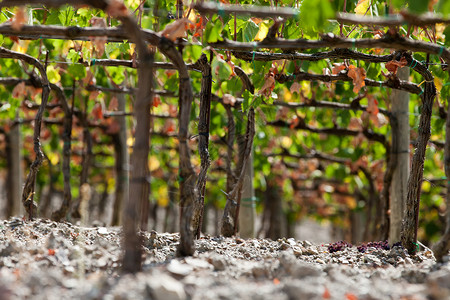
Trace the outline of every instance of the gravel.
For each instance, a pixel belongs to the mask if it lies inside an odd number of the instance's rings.
[[[291,239],[250,239],[214,237],[206,236],[196,241],[196,252],[193,257],[175,258],[179,238],[178,234],[150,232],[144,232],[144,256],[143,271],[135,275],[125,275],[121,273],[121,229],[114,227],[80,227],[67,223],[58,223],[43,219],[25,222],[19,219],[0,220],[0,299],[170,299],[347,299],[415,299],[450,299],[450,263],[437,264],[430,251],[423,251],[411,257],[400,247],[386,250],[369,247],[365,253],[361,253],[354,247],[346,247],[341,250],[330,254],[326,245],[316,245],[310,242]]]

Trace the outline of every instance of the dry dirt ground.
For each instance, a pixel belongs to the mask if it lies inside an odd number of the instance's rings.
[[[399,246],[389,250],[370,248],[363,254],[354,247],[330,254],[326,245],[315,245],[309,242],[290,239],[271,240],[265,239],[254,239],[244,240],[239,238],[205,237],[196,241],[196,252],[193,257],[175,258],[178,236],[174,234],[150,232],[145,234],[143,271],[136,275],[122,275],[120,271],[121,245],[121,233],[119,228],[82,228],[66,223],[56,223],[42,218],[28,223],[17,219],[0,221],[0,299],[159,299],[163,300],[180,299],[340,299],[348,300],[369,299],[450,299],[450,263],[437,264],[428,249],[411,258]]]

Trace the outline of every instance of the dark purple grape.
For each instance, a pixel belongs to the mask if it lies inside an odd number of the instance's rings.
[[[352,246],[353,245],[345,241],[339,241],[334,243],[333,243],[328,246],[328,249],[329,253],[332,253],[344,250],[346,247],[351,248]]]

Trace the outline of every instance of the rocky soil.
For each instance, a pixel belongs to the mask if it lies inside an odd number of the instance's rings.
[[[42,219],[26,222],[16,219],[0,221],[0,299],[165,299],[341,299],[349,300],[364,299],[450,299],[450,263],[437,264],[430,250],[421,251],[415,256],[410,256],[400,247],[384,250],[369,247],[365,253],[361,253],[354,247],[345,247],[343,251],[329,253],[327,245],[315,245],[307,241],[299,241],[292,239],[280,239],[276,241],[265,239],[244,240],[239,238],[205,237],[196,241],[197,252],[193,257],[175,258],[178,234],[149,232],[145,234],[143,271],[135,276],[120,274],[121,242],[121,232],[119,228],[81,228],[68,223],[57,223]]]

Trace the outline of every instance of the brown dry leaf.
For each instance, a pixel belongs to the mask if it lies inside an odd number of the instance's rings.
[[[292,129],[296,128],[299,123],[300,125],[300,120],[301,120],[298,116],[294,116],[294,117],[290,122],[290,129]]]
[[[346,66],[342,63],[335,63],[333,64],[332,73],[333,75],[337,75],[338,74],[342,71],[346,69]]]
[[[169,115],[172,117],[177,117],[178,111],[178,109],[176,105],[170,104],[169,105]]]
[[[92,73],[90,69],[88,69],[86,75],[86,76],[82,81],[85,86],[91,85],[95,85],[96,81],[96,80],[93,73]]]
[[[92,110],[92,114],[96,120],[104,119],[103,118],[103,109],[101,103],[97,102],[94,106]]]
[[[359,132],[358,135],[355,136],[352,141],[352,145],[355,147],[357,147],[364,141],[365,137],[363,133],[364,132]]]
[[[399,67],[403,67],[407,65],[408,64],[405,58],[403,56],[400,61],[396,61],[394,60],[390,61],[385,64],[386,69],[393,74],[396,74]]]
[[[265,82],[264,84],[258,93],[260,95],[264,95],[268,98],[271,94],[275,86],[275,81],[274,74],[271,72],[269,72],[265,77]]]
[[[261,18],[251,17],[251,20],[256,24],[258,24],[262,22],[263,20]]]
[[[111,111],[117,111],[118,109],[118,104],[119,106],[118,99],[116,96],[113,96],[110,101],[108,106],[108,110]]]
[[[373,95],[368,95],[368,106],[366,110],[369,114],[373,115],[377,115],[379,112],[378,106],[378,102]]]
[[[275,120],[281,120],[286,119],[290,110],[288,107],[279,107],[276,113]]]
[[[129,15],[128,9],[127,8],[123,2],[124,1],[118,0],[110,0],[107,8],[106,11],[110,16],[115,17],[125,17]]]
[[[222,98],[223,99],[223,103],[226,104],[230,104],[228,105],[234,106],[236,102],[236,98],[233,96],[229,94],[224,94]]]
[[[32,86],[28,86],[27,85],[25,94],[31,95],[30,96],[31,100],[35,100],[36,96],[41,94],[42,92],[42,88],[37,88]]]
[[[107,41],[107,37],[105,36],[96,36],[94,37],[90,37],[90,39],[95,48],[95,51],[100,58],[103,54],[105,50],[105,45]],[[103,18],[98,17],[95,17],[91,18],[90,23],[92,27],[101,28],[105,28],[107,27],[106,20]]]
[[[440,1],[438,0],[430,0],[428,4],[428,10],[431,12],[435,11],[434,10],[434,6]]]
[[[162,36],[174,41],[178,38],[186,36],[186,32],[190,23],[191,24],[193,23],[187,18],[181,18],[170,24],[165,27],[165,28],[161,33]]]
[[[301,93],[301,84],[299,82],[296,81],[291,85],[290,90],[290,91],[293,95],[293,93],[297,93],[299,96]]]
[[[376,127],[379,127],[381,125],[379,121],[378,114],[370,114],[369,118]]]
[[[25,82],[23,81],[21,82],[15,86],[12,92],[12,97],[15,98],[19,98],[26,95],[26,89]]]
[[[158,107],[162,102],[161,103],[161,99],[159,95],[155,95],[153,98],[152,106],[154,107]]]
[[[11,25],[12,29],[17,30],[15,31],[20,31],[23,26],[26,22],[27,19],[25,7],[24,6],[20,6],[20,7],[16,9],[15,14],[11,21]]]
[[[174,120],[170,119],[167,119],[164,124],[164,126],[162,130],[163,133],[169,134],[173,132],[175,132],[176,128],[176,124]]]
[[[362,123],[361,119],[354,117],[353,116],[350,120],[349,127],[350,130],[362,130]]]
[[[226,62],[231,68],[232,72],[230,76],[234,76],[236,75],[234,70],[235,68],[235,64],[230,60],[226,61]]]
[[[117,134],[120,130],[120,126],[116,119],[112,118],[108,118],[106,122],[107,123],[107,127],[106,132],[108,134]]]
[[[96,100],[98,97],[100,93],[100,91],[95,90],[97,91],[92,91],[89,95],[89,100]]]
[[[92,17],[90,21],[91,26],[94,27],[106,28],[107,26],[106,20],[104,18],[98,17]]]
[[[354,88],[353,89],[354,92],[357,93],[359,92],[361,88],[365,86],[366,71],[362,68],[356,68],[355,66],[351,65],[349,66],[349,70],[347,74],[349,77],[353,79]]]

